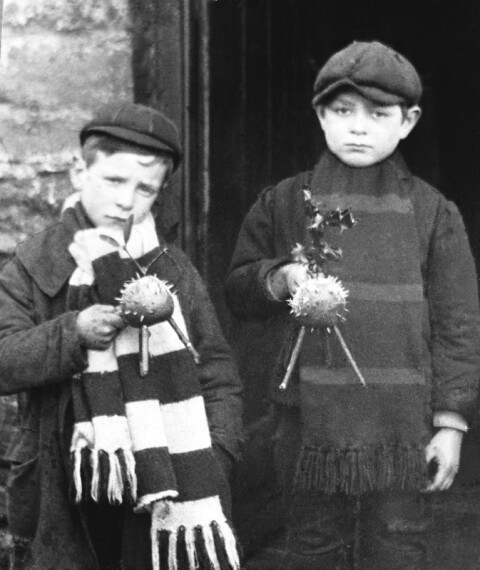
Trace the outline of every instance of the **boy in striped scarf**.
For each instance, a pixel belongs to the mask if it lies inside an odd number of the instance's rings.
[[[104,105],[81,131],[82,157],[71,174],[78,195],[67,203],[60,223],[22,244],[0,276],[0,384],[2,393],[22,392],[20,411],[21,430],[10,451],[14,465],[9,482],[9,519],[15,542],[13,568],[169,570],[236,570],[240,568],[236,541],[229,519],[228,471],[238,454],[241,438],[241,390],[238,376],[202,281],[184,254],[158,235],[152,213],[182,153],[175,125],[160,112],[140,105],[122,103]],[[132,283],[141,290],[130,298],[133,308],[119,302],[123,291]],[[163,314],[153,302],[157,297],[169,301]]]
[[[466,233],[456,206],[427,184],[410,173],[396,147],[409,135],[420,117],[421,80],[411,62],[380,42],[355,42],[330,57],[315,80],[313,104],[328,146],[312,171],[301,173],[263,191],[249,213],[240,232],[227,283],[227,300],[235,316],[245,319],[266,319],[275,331],[275,339],[284,333],[272,395],[277,423],[275,458],[287,508],[287,536],[285,568],[309,570],[357,568],[365,570],[424,569],[429,567],[427,543],[429,515],[423,492],[444,491],[451,486],[459,466],[462,439],[476,408],[480,367],[478,294],[475,269]],[[291,254],[297,243],[310,250],[315,219],[305,209],[305,193],[322,215],[349,209],[359,222],[345,232],[328,226],[323,234],[330,251],[343,254],[321,266],[325,273],[341,280],[348,293],[345,321],[336,323],[340,336],[326,326],[307,330],[288,388],[279,391],[299,329],[288,303],[301,284],[310,278],[310,267]],[[339,339],[344,338],[367,384],[362,386]],[[352,550],[354,531],[360,540]]]

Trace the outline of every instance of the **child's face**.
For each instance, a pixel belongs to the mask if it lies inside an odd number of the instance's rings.
[[[420,108],[411,106],[404,114],[400,105],[383,105],[370,101],[354,90],[349,90],[340,93],[327,105],[323,107],[317,107],[317,114],[324,132],[328,148],[344,163],[353,167],[367,167],[377,163],[388,157],[396,148],[401,139],[406,138],[415,125],[420,115]]]
[[[127,152],[120,152],[108,155],[98,150],[96,160],[89,166],[83,165],[77,175],[77,187],[80,191],[81,201],[90,220],[97,227],[108,227],[122,230],[129,218],[133,213],[135,224],[143,221],[150,211],[164,182],[169,166],[154,156],[145,156]]]

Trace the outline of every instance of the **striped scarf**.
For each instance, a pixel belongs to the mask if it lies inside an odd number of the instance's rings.
[[[400,490],[420,489],[426,482],[425,446],[431,437],[428,417],[429,392],[422,364],[426,348],[422,335],[422,320],[426,311],[413,206],[406,185],[401,179],[394,157],[369,168],[349,168],[328,152],[323,155],[312,176],[311,189],[315,201],[327,209],[351,209],[360,223],[340,236],[336,230],[327,230],[325,238],[328,243],[343,250],[342,261],[328,263],[327,272],[339,278],[348,291],[346,322],[338,325],[366,380],[367,388],[361,386],[335,336],[323,330],[308,332],[300,358],[300,387],[303,424],[303,446],[297,467],[296,484],[299,489],[333,493],[339,491],[351,494],[390,489]]]
[[[76,502],[91,500],[113,504],[131,504],[135,512],[151,512],[152,569],[185,570],[203,569],[234,570],[240,568],[235,538],[222,510],[218,493],[219,484],[224,476],[213,452],[204,404],[193,359],[167,321],[149,327],[150,366],[147,376],[139,376],[139,330],[128,326],[121,331],[106,351],[87,350],[88,368],[73,380],[72,387],[75,420],[71,448],[74,493]],[[100,229],[89,228],[81,206],[78,202],[73,208],[79,227],[69,250],[78,266],[70,277],[67,303],[69,310],[81,310],[94,303],[114,304],[123,283],[136,275],[136,266],[122,250],[99,238]],[[154,275],[165,252],[159,245],[152,216],[134,227],[126,247],[131,256],[142,266],[150,265],[149,273]],[[178,298],[174,295],[174,319],[184,334],[188,335]]]

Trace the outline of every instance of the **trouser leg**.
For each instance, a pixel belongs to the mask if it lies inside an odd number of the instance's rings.
[[[122,533],[124,509],[120,506],[114,506],[99,504],[90,501],[85,507],[85,513],[91,541],[95,550],[101,570],[117,570],[120,566],[122,543]]]
[[[329,497],[322,495],[294,495],[289,502],[289,508],[287,518],[287,527],[285,568],[289,570],[345,570],[350,567],[351,563],[349,554],[352,546],[352,533],[351,506],[350,501],[347,497],[340,495]]]
[[[293,493],[293,482],[296,462],[300,448],[300,417],[298,412],[291,410],[284,410],[279,417],[276,434],[275,465],[278,479],[284,498],[286,525],[286,551],[283,570],[343,570],[350,567],[349,559],[351,550],[353,529],[352,500],[343,495],[328,496],[322,493],[317,494],[307,493]]]
[[[424,570],[428,568],[427,534],[430,526],[431,516],[426,502],[420,493],[412,492],[390,493],[371,493],[362,498],[361,503],[360,536],[360,569],[365,570]]]

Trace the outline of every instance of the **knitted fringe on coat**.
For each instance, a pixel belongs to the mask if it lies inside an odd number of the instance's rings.
[[[304,446],[301,451],[297,464],[294,482],[295,491],[308,492],[321,492],[329,494],[340,492],[352,495],[357,495],[373,491],[395,490],[399,491],[416,490],[423,488],[427,482],[427,472],[423,446],[414,447],[395,445],[387,445],[379,447],[370,447],[366,446],[360,449],[338,449],[334,447],[309,448]]]
[[[350,168],[327,150],[315,168],[309,182],[313,204],[325,211],[350,209],[360,222],[344,234],[328,227],[324,237],[330,247],[341,248],[342,256],[338,261],[324,263],[326,273],[340,280],[349,292],[345,322],[338,320],[337,325],[365,380],[366,386],[359,382],[337,335],[322,327],[313,332],[306,330],[298,363],[298,370],[302,423],[302,450],[296,474],[296,488],[331,493],[339,492],[355,495],[370,491],[403,490],[421,491],[427,481],[427,466],[424,450],[431,438],[431,398],[426,339],[424,328],[427,305],[414,207],[410,188],[395,156],[366,168]],[[307,215],[305,224],[311,223]]]

